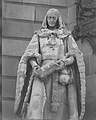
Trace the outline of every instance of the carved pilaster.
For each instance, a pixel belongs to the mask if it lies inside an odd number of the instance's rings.
[[[85,39],[89,42],[92,47],[94,53],[96,53],[96,0],[76,0],[76,26],[74,26],[74,30],[72,32],[73,36],[76,41],[80,39],[81,39],[83,43],[84,38]]]

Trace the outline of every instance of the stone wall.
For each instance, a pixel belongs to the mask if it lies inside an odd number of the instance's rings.
[[[2,89],[2,119],[5,120],[15,120],[14,115],[14,110],[13,112],[14,104],[15,91],[16,79],[16,75],[18,63],[31,38],[32,38],[34,31],[40,28],[42,21],[48,9],[52,8],[56,8],[59,9],[62,16],[63,20],[66,25],[68,29],[72,31],[73,28],[76,23],[76,11],[75,0],[2,0],[2,47]],[[96,56],[91,55],[90,58],[91,59],[88,59],[86,63],[87,69],[86,67],[88,79],[87,82],[89,82],[87,85],[89,89],[87,89],[88,93],[92,94],[92,96],[89,95],[88,103],[92,102],[96,104],[96,103],[92,101],[96,101],[96,97],[93,99],[90,98],[93,96],[95,96],[95,93],[91,92],[96,89],[96,82],[93,80],[96,79],[96,75],[93,74],[96,72],[96,65],[94,66],[94,62],[92,61],[96,61]],[[87,107],[89,114],[93,109],[93,114],[95,117],[96,108],[94,112],[94,106],[93,104]],[[78,43],[80,47],[81,51],[82,49],[82,44],[80,43]],[[86,118],[88,114],[86,114],[85,117],[86,120],[91,120]],[[90,85],[91,83],[91,86],[94,85],[94,89],[93,87],[91,88]],[[89,75],[91,75],[92,73],[92,77],[88,76]],[[93,73],[93,69],[94,67],[94,72]],[[87,59],[88,55],[85,59]],[[90,64],[91,61],[92,64]],[[84,52],[85,48],[83,51]],[[90,73],[88,72],[91,71]],[[88,109],[89,108],[90,106],[90,109]],[[92,80],[92,84],[91,82]]]

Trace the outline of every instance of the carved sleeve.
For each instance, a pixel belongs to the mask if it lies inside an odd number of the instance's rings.
[[[40,64],[41,60],[41,56],[39,52],[38,38],[38,36],[39,35],[35,34],[34,35],[26,49],[23,56],[22,55],[21,61],[22,63],[22,61],[27,62],[28,59],[33,59],[38,63],[36,64]]]
[[[79,49],[73,37],[71,36],[73,35],[70,35],[67,42],[68,44],[68,52],[66,54],[67,57],[72,56],[74,57],[76,54],[80,54],[83,55],[81,51]]]

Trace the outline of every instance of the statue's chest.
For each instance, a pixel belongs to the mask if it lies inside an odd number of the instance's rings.
[[[62,39],[59,39],[55,37],[48,37],[50,38],[46,37],[44,38],[40,38],[40,46],[43,57],[45,55],[53,55],[58,56],[59,54],[59,58],[61,54],[64,55],[64,45]]]

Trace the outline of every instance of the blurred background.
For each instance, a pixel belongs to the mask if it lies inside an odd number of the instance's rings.
[[[87,89],[86,104],[86,110],[84,118],[84,120],[96,120],[96,91],[95,93],[96,87],[96,0],[2,0],[2,120],[17,120],[14,116],[14,104],[16,80],[16,75],[18,63],[31,38],[32,38],[34,31],[41,27],[42,20],[43,20],[46,13],[50,8],[57,8],[60,12],[62,16],[63,20],[66,25],[66,26],[72,33],[80,49],[84,54],[84,58],[86,67],[86,85]],[[0,87],[1,89],[1,85],[0,83]],[[1,43],[0,46],[1,48]],[[0,106],[1,108],[1,103]]]

